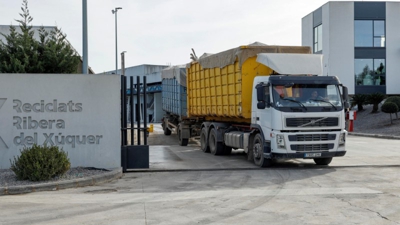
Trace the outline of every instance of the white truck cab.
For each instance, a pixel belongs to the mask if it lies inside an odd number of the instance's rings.
[[[341,84],[338,78],[334,76],[327,76],[309,75],[322,73],[321,56],[317,55],[302,55],[299,60],[299,54],[258,54],[257,61],[264,63],[281,75],[261,76],[255,77],[253,85],[252,119],[251,126],[255,133],[259,133],[262,140],[254,140],[249,143],[247,150],[252,152],[256,164],[262,167],[270,165],[272,159],[281,158],[298,158],[313,159],[317,165],[327,165],[332,161],[332,157],[344,156],[346,152],[345,145],[347,132],[345,128],[345,111],[348,107],[347,88]]]

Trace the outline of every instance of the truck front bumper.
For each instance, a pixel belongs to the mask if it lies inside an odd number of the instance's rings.
[[[305,153],[291,153],[287,154],[283,153],[264,153],[264,158],[279,159],[286,159],[301,158],[306,159],[310,157],[305,157]],[[337,157],[344,156],[346,153],[346,151],[338,151],[336,152],[321,152],[321,156],[317,157],[311,157],[314,158],[324,158]],[[307,153],[309,153],[308,151]]]

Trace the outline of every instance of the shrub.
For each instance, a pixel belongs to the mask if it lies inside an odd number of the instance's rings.
[[[364,106],[367,102],[367,95],[361,94],[357,94],[353,96],[351,100],[351,107],[355,107],[353,106],[357,105],[357,111],[362,111],[363,109],[363,104]]]
[[[367,103],[372,104],[373,104],[373,108],[372,113],[374,113],[378,112],[379,106],[380,103],[385,99],[385,95],[381,93],[377,92],[375,93],[373,93],[367,96]]]
[[[17,157],[14,156],[14,161],[11,161],[11,169],[16,175],[18,179],[23,180],[38,181],[49,180],[54,177],[64,175],[70,168],[70,162],[68,156],[69,155],[57,146],[53,146],[49,147],[45,145],[41,146],[35,144],[31,147],[26,147],[21,151],[21,155]]]
[[[396,104],[400,111],[400,96],[392,96],[388,98],[387,98],[385,102],[386,103],[390,103],[388,102],[394,103]],[[398,115],[396,111],[396,117],[398,120]]]
[[[385,102],[381,107],[382,112],[388,113],[390,114],[391,124],[393,124],[393,122],[391,114],[393,113],[397,113],[399,110],[398,106],[394,103],[390,102]]]

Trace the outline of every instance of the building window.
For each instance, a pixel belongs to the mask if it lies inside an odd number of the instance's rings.
[[[314,53],[322,51],[322,24],[319,25],[315,27],[314,28]]]
[[[355,42],[355,47],[385,47],[385,21],[383,20],[355,20],[354,28]]]
[[[370,85],[385,85],[385,69],[386,71],[385,63],[385,59],[355,59],[355,81],[357,86]]]

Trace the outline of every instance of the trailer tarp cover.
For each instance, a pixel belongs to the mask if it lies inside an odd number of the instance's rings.
[[[186,69],[185,65],[177,65],[179,66],[174,66],[166,68],[161,71],[161,75],[162,79],[171,79],[175,78],[179,84],[185,87],[186,87]]]
[[[280,74],[284,74],[297,75],[303,74],[316,75],[322,75],[322,55],[312,54],[303,54],[273,53],[258,53],[257,56],[257,62],[269,67],[275,71]]]
[[[242,46],[224,51],[219,53],[213,54],[207,53],[201,56],[198,60],[199,64],[204,68],[222,68],[234,64],[237,60],[239,63],[240,68],[247,59],[256,56],[260,53],[292,53],[307,54],[311,54],[311,48],[307,46],[280,46],[268,45],[258,42],[245,46]],[[186,65],[190,68],[190,63]]]

